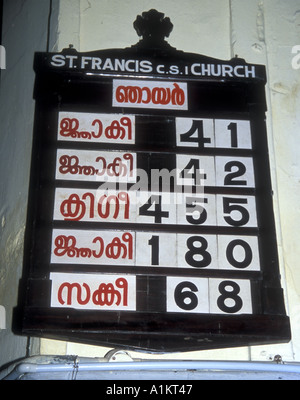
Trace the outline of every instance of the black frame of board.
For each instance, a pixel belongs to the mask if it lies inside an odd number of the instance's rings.
[[[244,60],[237,58],[227,61],[210,58],[202,55],[187,53],[173,49],[162,37],[153,39],[145,36],[138,44],[125,49],[114,49],[83,53],[78,53],[74,48],[65,49],[60,53],[36,53],[34,61],[36,76],[34,95],[36,101],[31,173],[28,203],[28,213],[24,251],[24,273],[20,284],[19,305],[15,311],[14,328],[18,333],[35,336],[108,346],[157,351],[182,351],[287,342],[290,338],[289,320],[285,311],[283,291],[281,287],[277,248],[265,115],[266,109],[265,91],[266,77],[264,66],[247,64]],[[195,148],[178,148],[172,137],[176,117],[215,118],[250,120],[253,150],[235,149],[234,156],[253,156],[256,188],[243,189],[237,188],[226,189],[210,187],[206,188],[206,193],[218,193],[256,195],[258,228],[195,226],[185,227],[180,225],[148,224],[147,229],[159,232],[172,232],[198,234],[223,233],[237,235],[258,234],[261,271],[243,271],[243,277],[251,280],[253,314],[232,315],[165,312],[165,276],[172,276],[236,278],[236,272],[199,269],[166,268],[127,266],[125,273],[137,276],[137,295],[140,299],[136,311],[102,311],[50,308],[51,284],[49,272],[124,273],[123,265],[106,266],[61,264],[50,265],[52,228],[71,229],[78,225],[72,221],[53,221],[54,193],[56,187],[97,188],[99,182],[73,182],[55,181],[56,155],[57,148],[64,148],[65,143],[57,141],[58,112],[63,111],[97,113],[124,113],[123,107],[112,107],[112,81],[117,77],[131,80],[185,82],[188,86],[188,110],[172,110],[129,108],[124,111],[136,117],[136,141],[129,150],[137,152],[138,165],[150,173],[152,168],[174,168],[172,155],[181,153],[203,155],[234,155],[229,149]],[[117,71],[92,69],[90,61],[94,58],[104,60],[127,60],[131,68],[137,68],[145,59],[152,69],[148,72]],[[255,68],[255,76],[242,76],[228,73],[223,76],[201,76],[198,67],[202,65],[230,65],[230,71]],[[111,150],[111,145],[68,142],[68,149]],[[142,228],[132,224],[118,223],[117,229],[137,230]],[[97,229],[99,223],[81,222],[79,227]],[[116,229],[116,225],[101,221],[101,229]],[[113,150],[128,150],[128,145],[116,144]]]

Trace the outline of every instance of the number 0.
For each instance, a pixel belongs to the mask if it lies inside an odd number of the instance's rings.
[[[226,257],[230,264],[236,268],[240,268],[241,269],[246,268],[251,264],[253,256],[252,250],[249,244],[245,241],[240,239],[238,239],[231,241],[228,245],[226,251]],[[243,260],[239,261],[234,257],[234,249],[238,246],[239,246],[243,248],[245,254]]]

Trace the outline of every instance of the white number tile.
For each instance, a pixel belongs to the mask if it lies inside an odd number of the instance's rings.
[[[178,194],[177,199],[177,224],[189,225],[208,226],[216,226],[216,196],[212,194],[204,194],[199,192],[198,194],[185,194],[187,193]]]
[[[136,213],[137,215],[135,223],[158,224],[176,224],[177,217],[176,214],[176,194],[168,192],[136,192]],[[148,208],[144,206],[148,203],[150,198],[151,198]]]
[[[236,124],[237,144],[237,148],[242,149],[252,149],[251,136],[250,125],[250,121],[240,120],[229,120],[215,119],[215,141],[216,147],[221,148],[232,148],[231,135],[232,135],[231,130],[229,127],[230,124]]]
[[[251,157],[222,157],[217,156],[215,160],[216,166],[216,186],[237,187],[248,187],[252,188],[255,187],[254,176],[253,162]]]
[[[177,180],[178,185],[204,186],[215,186],[215,162],[214,157],[210,156],[194,156],[177,154],[176,156]],[[182,176],[182,172],[185,168],[184,176]]]
[[[243,236],[219,235],[217,239],[218,243],[218,257],[219,269],[225,270],[246,271],[260,271],[260,263],[258,245],[258,238],[255,236]]]
[[[257,227],[256,205],[255,196],[225,195],[216,195],[217,218],[217,222],[218,226],[229,226],[252,227]]]
[[[212,278],[209,278],[209,304],[210,302],[209,311],[212,314],[225,314],[229,315],[238,314],[252,314],[252,307],[251,290],[250,281],[241,279],[237,280],[228,279],[228,280]]]
[[[177,263],[178,267],[186,267],[202,269],[218,269],[217,260],[217,240],[216,235],[205,235],[177,234]]]
[[[136,232],[136,258],[135,265],[140,266],[147,266],[168,267],[177,267],[177,245],[176,234],[163,233],[153,232]],[[158,264],[152,264],[158,261]]]
[[[213,119],[183,118],[176,118],[176,136],[177,146],[192,147],[199,147],[199,146],[197,141],[199,137],[199,133],[196,129],[194,133],[191,133],[190,138],[182,139],[181,135],[190,131],[193,125],[193,121],[203,121],[203,135],[204,139],[210,140],[210,142],[204,142],[204,147],[215,147],[214,132],[214,128]]]
[[[193,278],[171,277],[167,277],[167,312],[181,312],[204,313],[209,313],[209,305],[208,282],[208,278]]]

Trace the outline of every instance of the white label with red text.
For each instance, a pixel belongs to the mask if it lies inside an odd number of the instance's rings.
[[[56,175],[56,179],[68,180],[91,181],[130,182],[128,183],[136,182],[136,153],[123,152],[119,151],[102,151],[82,150],[58,149],[57,152]]]
[[[50,280],[52,281],[51,298],[51,307],[70,308],[92,310],[136,310],[136,277],[129,275],[99,274],[86,274],[64,273],[50,273]]]
[[[113,107],[120,107],[149,108],[161,109],[186,110],[188,109],[187,89],[187,83],[177,82],[146,81],[138,80],[113,80]]]
[[[97,265],[101,265],[105,264],[112,265],[120,264],[125,265],[133,265],[134,261],[135,233],[126,231],[92,230],[65,230],[55,229],[53,232],[52,242],[51,263],[93,264]]]
[[[58,140],[88,142],[93,142],[117,144],[133,144],[135,141],[135,117],[131,115],[117,114],[102,114],[75,112],[59,112],[58,125]]]

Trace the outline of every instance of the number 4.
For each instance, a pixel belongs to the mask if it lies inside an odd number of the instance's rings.
[[[194,120],[193,119],[191,128],[186,132],[182,134],[180,134],[180,141],[186,143],[196,143],[199,148],[203,148],[205,143],[211,143],[211,139],[208,137],[204,137],[203,120]]]
[[[156,223],[160,223],[162,222],[162,218],[168,218],[169,216],[169,212],[167,211],[162,211],[162,196],[156,195],[152,195],[144,205],[140,207],[139,211],[139,215],[148,216],[154,217],[154,222]],[[154,206],[154,210],[149,209],[153,206]]]

